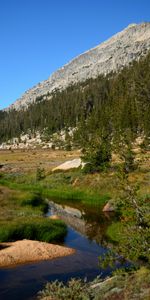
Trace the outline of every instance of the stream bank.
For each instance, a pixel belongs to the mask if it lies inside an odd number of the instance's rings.
[[[30,300],[34,298],[39,290],[41,290],[47,281],[61,280],[61,281],[67,282],[71,277],[92,279],[99,275],[104,278],[110,275],[113,270],[109,267],[103,270],[99,265],[99,256],[104,255],[108,250],[102,246],[104,238],[104,233],[108,225],[113,220],[114,216],[108,218],[108,217],[101,213],[98,207],[92,208],[86,206],[84,207],[75,207],[67,202],[67,210],[65,205],[59,205],[59,210],[63,212],[64,211],[63,215],[70,220],[72,219],[72,223],[68,224],[68,232],[64,242],[64,246],[76,249],[76,252],[71,256],[59,258],[53,260],[34,263],[18,266],[14,268],[6,268],[0,270],[0,279],[1,283],[0,290],[0,300]],[[48,215],[56,214],[57,206],[59,204],[52,203]],[[119,263],[115,267],[120,267]],[[73,224],[78,227],[74,228]]]

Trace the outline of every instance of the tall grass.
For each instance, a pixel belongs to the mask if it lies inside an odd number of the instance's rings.
[[[3,222],[0,227],[0,242],[10,242],[18,240],[26,239],[37,240],[47,242],[55,242],[62,241],[67,232],[67,228],[65,224],[60,220],[53,220],[41,218],[31,218],[31,217],[26,219],[22,218],[17,220],[10,223]]]
[[[0,242],[14,241],[24,239],[31,239],[48,242],[52,242],[61,241],[64,237],[66,235],[67,229],[66,225],[61,221],[56,220],[52,220],[43,217],[43,213],[47,212],[48,204],[38,191],[37,193],[34,192],[21,190],[16,186],[14,190],[7,186],[13,186],[16,184],[5,181],[4,183],[7,187],[3,186],[0,187],[1,191],[0,198],[1,209],[0,212]]]
[[[41,212],[46,213],[48,209],[48,204],[39,192],[38,192],[36,193],[35,193],[28,198],[27,198],[23,200],[22,199],[21,205],[24,206],[31,206],[33,208],[37,208],[37,206],[40,211],[41,209]]]
[[[53,199],[65,200],[78,201],[85,204],[95,205],[100,204],[98,205],[103,205],[110,199],[110,195],[108,193],[102,194],[95,192],[87,190],[82,190],[78,188],[75,188],[71,186],[67,185],[58,185],[57,187],[53,188],[45,186],[41,183],[30,184],[22,183],[11,182],[8,180],[4,179],[0,179],[0,184],[7,186],[10,188],[17,189],[15,190],[30,191],[35,192],[40,194],[44,197],[47,197]]]

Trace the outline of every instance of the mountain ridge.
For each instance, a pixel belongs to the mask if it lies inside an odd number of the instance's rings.
[[[110,38],[93,48],[88,50],[74,58],[63,66],[54,72],[48,79],[41,82],[36,85],[32,88],[28,90],[18,99],[12,104],[6,110],[14,109],[19,110],[23,108],[27,108],[30,104],[35,102],[38,97],[49,94],[49,100],[51,98],[50,94],[58,90],[62,90],[66,88],[70,85],[78,83],[90,78],[95,78],[101,74],[107,74],[113,71],[117,71],[125,66],[130,64],[134,60],[138,60],[141,56],[146,54],[150,48],[150,22],[145,22],[138,24],[131,24],[123,30],[121,32],[117,33]]]

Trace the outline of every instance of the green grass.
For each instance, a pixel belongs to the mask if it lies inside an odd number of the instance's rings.
[[[102,205],[103,205],[110,199],[110,195],[107,193],[103,194],[85,189],[85,190],[67,185],[59,185],[51,188],[51,186],[42,182],[33,184],[20,183],[12,182],[7,179],[0,179],[0,184],[16,190],[25,191],[31,191],[36,193],[40,193],[43,197],[47,197],[51,199],[65,200],[74,201],[78,201],[84,204],[97,205],[97,204]]]
[[[0,215],[0,241],[3,242],[24,239],[32,239],[50,242],[59,241],[66,235],[66,228],[65,224],[59,221],[49,220],[41,216],[45,213],[48,207],[48,203],[44,200],[46,198],[51,200],[56,198],[58,202],[68,201],[91,205],[99,205],[99,207],[105,204],[110,198],[108,194],[101,194],[97,192],[91,191],[88,189],[82,189],[78,187],[73,187],[70,181],[75,180],[71,177],[76,175],[76,173],[72,173],[72,176],[66,174],[55,174],[39,182],[36,181],[31,184],[29,178],[24,178],[23,182],[20,182],[20,177],[2,176],[0,179],[0,184],[3,190],[8,190],[8,193],[5,198],[3,197],[2,203],[3,207],[3,215]]]
[[[110,198],[111,197],[107,194],[103,195],[99,195],[96,193],[87,191],[83,191],[78,189],[65,188],[67,189],[58,188],[60,189],[50,190],[46,189],[45,192],[44,192],[46,196],[51,198],[54,199],[74,201],[76,202],[77,201],[82,203],[85,204],[93,205],[93,206],[98,204],[102,205],[106,203]]]
[[[51,242],[62,241],[67,232],[67,228],[65,224],[61,221],[55,220],[51,220],[42,216],[48,210],[48,204],[45,200],[40,193],[37,193],[25,190],[10,189],[8,185],[13,187],[14,183],[6,184],[6,181],[4,186],[0,185],[0,203],[1,207],[0,212],[0,242],[4,242],[13,241],[24,239],[32,239],[42,241]]]
[[[29,217],[27,219],[23,218],[18,219],[15,221],[10,222],[12,223],[4,222],[0,225],[0,242],[10,242],[18,240],[27,239],[42,241],[47,242],[57,242],[63,240],[63,239],[67,232],[67,230],[66,226],[62,221],[58,220],[53,220],[45,219],[41,217],[37,218],[33,218]]]
[[[41,212],[46,213],[48,209],[48,204],[41,195],[40,193],[36,193],[30,196],[30,197],[23,200],[22,199],[21,205],[24,206],[29,206],[27,207],[31,206],[33,208],[38,208]]]
[[[122,238],[122,233],[121,235],[122,231],[123,225],[121,222],[115,222],[111,224],[107,229],[106,236],[108,237],[109,241],[113,242],[118,243],[120,242]]]

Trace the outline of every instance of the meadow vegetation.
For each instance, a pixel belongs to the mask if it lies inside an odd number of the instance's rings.
[[[102,208],[109,200],[116,210],[118,215],[118,220],[112,223],[107,232],[106,241],[117,244],[117,250],[125,256],[133,260],[138,260],[140,256],[147,260],[149,256],[147,249],[147,244],[149,241],[149,204],[150,194],[149,175],[150,155],[149,150],[145,152],[136,146],[134,152],[130,154],[131,148],[121,155],[128,158],[123,159],[114,154],[113,158],[107,168],[99,172],[85,173],[80,169],[63,172],[51,172],[51,166],[44,169],[44,159],[38,167],[38,173],[40,169],[40,165],[42,165],[42,175],[44,170],[44,177],[37,179],[37,168],[33,168],[32,172],[27,173],[27,168],[30,167],[30,161],[26,165],[25,169],[21,168],[21,172],[15,169],[15,164],[17,159],[14,153],[9,152],[7,156],[7,165],[14,163],[13,168],[7,172],[7,169],[1,172],[1,176],[0,180],[1,188],[6,192],[9,188],[8,197],[3,197],[1,215],[6,216],[6,220],[17,216],[21,218],[35,214],[35,217],[41,217],[46,212],[47,206],[45,199],[55,200],[60,203],[65,201],[83,204],[93,206],[98,205]],[[53,156],[54,165],[58,164],[58,158],[56,154],[55,160]],[[144,220],[138,219],[138,214],[142,212]],[[66,160],[70,153],[66,152]],[[32,157],[32,151],[27,155]],[[47,157],[48,150],[44,152]],[[1,218],[4,222],[5,217]],[[24,152],[21,153],[23,158]],[[7,213],[4,213],[5,209]]]
[[[42,164],[36,164],[45,169],[45,176],[37,180],[37,168],[30,169],[31,165],[29,161],[24,168],[19,169],[19,165],[15,153],[7,152],[7,162],[3,161],[9,169],[4,166],[1,170],[0,183],[0,199],[1,203],[0,222],[0,241],[10,241],[25,238],[33,238],[50,242],[59,242],[66,233],[66,226],[60,221],[49,220],[42,217],[48,207],[44,199],[53,199],[60,203],[72,202],[84,204],[92,206],[98,205],[102,208],[109,200],[113,204],[117,212],[118,218],[107,228],[106,239],[106,245],[111,245],[111,249],[112,253],[118,253],[131,260],[135,263],[138,269],[141,264],[148,268],[143,271],[139,270],[132,273],[117,275],[117,281],[113,281],[113,287],[111,291],[109,282],[109,287],[101,289],[91,298],[86,294],[87,290],[83,288],[85,299],[105,299],[105,296],[116,295],[122,299],[132,299],[138,290],[141,296],[134,299],[146,299],[149,287],[149,240],[150,236],[149,227],[149,212],[150,190],[149,179],[150,153],[148,150],[144,151],[137,147],[134,150],[134,162],[129,154],[124,160],[121,156],[114,154],[107,168],[97,172],[84,173],[81,169],[64,172],[51,172],[52,166],[48,166],[43,159]],[[57,283],[51,287],[51,283],[46,287],[46,291],[50,296],[53,289],[58,292],[60,286],[60,290],[58,299],[62,299],[62,290],[65,296],[72,291],[67,289],[67,287]],[[72,284],[73,293],[82,289],[82,282],[78,283],[75,279]],[[54,166],[58,164],[58,157],[53,158]],[[66,152],[65,160],[70,153]],[[33,156],[31,151],[28,156]],[[48,150],[45,150],[46,157]],[[90,288],[89,293],[93,292]],[[24,154],[22,151],[22,158]]]
[[[24,239],[30,239],[48,242],[61,242],[66,234],[67,230],[66,225],[62,221],[56,220],[51,220],[42,216],[46,213],[48,208],[48,204],[43,197],[39,193],[35,193],[16,189],[11,189],[8,187],[0,185],[0,201],[1,205],[0,216],[0,242],[9,242]]]
[[[57,281],[53,282],[47,283],[43,291],[39,292],[37,299],[52,299],[63,300],[67,299],[80,300],[107,300],[111,299],[116,300],[149,300],[150,290],[150,284],[149,286],[150,278],[150,273],[148,269],[142,267],[136,272],[132,272],[134,271],[128,272],[120,271],[116,272],[112,278],[109,278],[104,281],[102,281],[100,277],[91,282],[84,281],[79,279],[72,279],[66,284]]]

